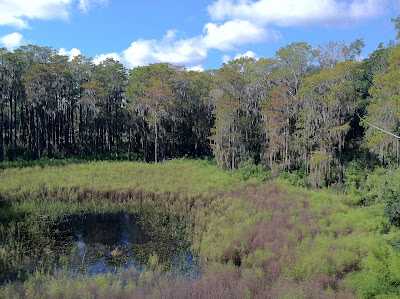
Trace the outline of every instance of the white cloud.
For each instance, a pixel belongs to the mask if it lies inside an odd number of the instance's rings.
[[[67,20],[74,5],[76,5],[76,0],[0,0],[0,26],[5,26],[3,25],[12,26],[20,29],[29,28],[28,20],[40,19],[44,20],[57,19]],[[79,0],[78,6],[82,11],[87,12],[89,8],[95,4],[106,4],[108,0]]]
[[[236,45],[241,45],[250,43],[273,42],[278,40],[282,37],[278,32],[258,26],[247,21],[242,21],[229,21],[221,25],[218,25],[214,23],[207,23],[204,27],[203,31],[205,34],[203,38],[203,42],[207,48],[212,48],[222,50],[233,50]]]
[[[163,38],[162,40],[148,40],[140,39],[132,43],[129,48],[123,51],[122,55],[127,64],[131,67],[146,65],[150,63],[161,62],[168,62],[176,64],[192,64],[204,61],[207,57],[207,51],[204,47],[200,45],[198,37],[183,39],[178,38],[176,31],[169,30]]]
[[[20,33],[16,32],[9,34],[4,36],[0,38],[0,43],[4,45],[8,50],[12,50],[20,46],[22,42],[23,37]]]
[[[231,56],[227,55],[223,55],[222,60],[222,62],[225,64],[232,60]]]
[[[106,54],[96,55],[93,60],[93,62],[97,65],[109,58],[111,58],[117,61],[121,61],[121,58],[119,54],[117,53],[110,53]]]
[[[332,25],[344,26],[359,20],[377,17],[387,9],[387,4],[398,0],[281,0],[277,1],[267,0],[217,0],[211,5],[207,7],[212,20],[220,22],[210,22],[204,25],[202,34],[190,38],[180,37],[177,31],[169,30],[161,40],[140,39],[135,41],[125,50],[121,53],[121,57],[128,67],[135,67],[157,62],[166,62],[190,65],[203,63],[207,59],[209,50],[216,49],[222,51],[234,51],[240,46],[258,43],[271,43],[282,39],[280,32],[266,27],[270,25],[281,26]],[[238,53],[233,59],[244,57],[258,58],[254,52],[250,51],[243,54]],[[221,60],[225,63],[232,59],[230,55],[224,55]]]
[[[234,59],[237,60],[235,59],[246,58],[253,58],[257,60],[258,58],[257,56],[256,58],[256,53],[252,51],[247,51],[247,52],[243,54],[237,53],[237,54]]]
[[[352,0],[348,1],[330,0],[281,0],[277,1],[265,0],[254,1],[246,0],[241,0],[237,1],[231,0],[219,0],[208,6],[208,12],[213,20],[223,21],[227,19],[246,20],[262,25],[293,26],[324,25],[332,25],[339,26],[348,25],[360,20],[374,18],[384,13],[387,8],[387,5],[396,0]]]
[[[258,57],[257,57],[255,52],[251,51],[247,51],[246,53],[240,54],[242,53],[237,53],[235,57],[233,59],[234,60],[242,58],[253,58],[257,60],[260,58]],[[232,58],[231,56],[227,55],[223,55],[222,60],[222,62],[226,64],[227,63],[232,60]]]
[[[84,12],[88,12],[88,11],[92,6],[97,4],[104,5],[109,1],[107,0],[79,0],[79,5],[78,5],[80,9]]]
[[[8,25],[20,28],[29,28],[27,20],[32,19],[67,19],[69,16],[69,10],[73,1],[74,0],[2,0],[0,3],[0,25]]]
[[[204,70],[203,66],[199,64],[200,65],[196,65],[191,67],[186,67],[187,72],[188,71],[203,72]]]
[[[130,47],[122,52],[122,56],[124,60],[129,67],[135,67],[157,62],[169,62],[175,64],[198,64],[204,62],[207,58],[209,49],[228,50],[234,50],[236,46],[250,43],[273,42],[281,38],[280,34],[272,30],[265,29],[252,24],[247,21],[230,21],[220,25],[212,23],[207,23],[203,29],[203,34],[190,38],[180,38],[177,31],[169,30],[161,40],[148,40],[140,39],[132,43]]]
[[[68,52],[65,48],[61,48],[59,51],[59,55],[69,56],[70,57],[69,60],[73,60],[74,58],[75,57],[82,54],[80,50],[76,48],[74,48],[69,51]]]

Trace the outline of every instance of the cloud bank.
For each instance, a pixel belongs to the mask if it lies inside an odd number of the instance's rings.
[[[389,5],[394,0],[354,0],[350,1],[328,0],[280,0],[278,1],[264,0],[257,1],[243,0],[236,1],[232,0],[219,0],[208,6],[208,11],[212,20],[217,21],[221,21],[229,19],[242,20],[247,20],[263,26],[272,25],[281,27],[296,26],[321,26],[321,25],[342,27],[362,20],[375,18],[385,13]]]
[[[16,32],[0,37],[0,43],[9,50],[12,50],[20,46],[22,43],[23,36],[19,33],[17,32]]]
[[[64,48],[62,48],[58,51],[59,55],[69,56],[69,60],[73,60],[74,58],[75,57],[82,54],[80,50],[76,48],[74,48],[69,51]]]
[[[339,27],[348,26],[364,20],[376,18],[385,13],[394,0],[284,0],[277,1],[265,0],[254,1],[247,0],[218,0],[208,6],[208,12],[212,21],[203,26],[202,34],[189,38],[179,38],[177,31],[169,30],[161,40],[152,40],[140,39],[132,42],[130,46],[122,52],[121,58],[128,67],[134,67],[157,62],[168,62],[176,64],[187,64],[192,65],[202,63],[206,60],[210,50],[216,49],[222,51],[235,51],[241,46],[250,44],[273,43],[282,39],[281,33],[275,29],[271,29],[271,25],[275,28],[306,26],[322,26]],[[252,51],[244,54],[238,54],[234,59],[241,57],[255,57]],[[230,55],[223,55],[223,62],[231,60]]]
[[[42,20],[49,20],[56,19],[67,20],[76,2],[75,0],[0,0],[0,26],[9,26],[21,29],[25,29],[30,28],[29,24],[29,20],[39,19]],[[96,4],[106,4],[108,0],[79,0],[78,6],[83,12],[87,12],[92,5]]]
[[[177,31],[168,31],[165,35],[162,40],[148,40],[140,39],[132,43],[129,48],[122,52],[122,58],[129,67],[135,67],[157,62],[168,62],[176,64],[198,64],[203,62],[207,59],[209,50],[215,49],[223,51],[229,51],[234,50],[239,46],[258,43],[269,43],[278,41],[282,36],[274,30],[263,28],[246,21],[229,21],[222,24],[208,23],[204,25],[202,34],[191,38],[179,38]]]
[[[110,53],[100,54],[94,57],[94,62],[98,64],[108,58],[112,58],[120,61],[130,68],[158,62],[169,62],[175,64],[188,65],[195,69],[202,69],[202,65],[207,59],[210,50],[229,51],[239,52],[241,47],[246,45],[277,42],[283,38],[278,29],[286,27],[313,26],[322,26],[339,27],[348,26],[364,20],[376,18],[398,5],[397,0],[281,0],[277,1],[267,0],[215,0],[207,9],[211,21],[204,25],[200,34],[192,37],[187,37],[175,30],[168,30],[162,39],[138,39],[132,42],[129,47],[118,53]],[[83,12],[87,13],[89,9],[95,5],[104,5],[109,0],[0,0],[0,25],[12,26],[20,29],[29,28],[29,20],[38,19],[48,20],[53,19],[68,19],[73,8],[77,7]],[[21,44],[22,34],[15,32],[0,38],[1,43],[9,49],[13,49]],[[62,48],[59,52],[72,58],[81,53],[75,48],[69,51]],[[244,54],[237,54],[234,59],[246,56],[255,57],[255,52],[249,51]],[[223,62],[231,61],[231,56],[224,54]]]

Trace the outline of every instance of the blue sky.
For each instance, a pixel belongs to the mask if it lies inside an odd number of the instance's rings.
[[[11,50],[21,45],[30,43],[42,46],[51,46],[65,55],[75,55],[79,53],[93,58],[96,63],[109,56],[119,60],[128,68],[158,62],[169,62],[197,69],[219,68],[223,62],[245,55],[253,57],[273,57],[278,49],[293,42],[305,41],[315,46],[331,41],[345,41],[349,44],[357,38],[363,37],[367,46],[363,53],[363,58],[378,47],[379,42],[387,42],[396,36],[393,23],[389,20],[400,14],[400,0],[198,0],[194,1],[186,0],[140,0],[0,0],[0,46],[4,46]]]

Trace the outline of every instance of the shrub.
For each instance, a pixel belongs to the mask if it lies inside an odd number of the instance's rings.
[[[271,173],[272,172],[266,171],[263,169],[262,165],[256,165],[250,160],[245,162],[240,162],[238,170],[235,171],[234,176],[235,177],[241,180],[247,181],[248,180],[252,178],[255,178],[260,181],[264,181],[272,178]]]
[[[400,194],[398,194],[390,190],[387,199],[387,201],[385,209],[385,214],[388,218],[391,224],[400,227]]]

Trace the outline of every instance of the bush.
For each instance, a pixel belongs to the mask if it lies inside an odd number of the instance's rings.
[[[262,167],[261,165],[256,165],[250,160],[245,162],[241,162],[237,171],[235,171],[234,176],[235,177],[242,180],[246,181],[252,178],[255,178],[260,181],[265,181],[272,178],[271,174],[269,171],[265,171]]]
[[[281,179],[289,181],[292,185],[297,186],[308,188],[310,187],[310,185],[306,177],[302,171],[294,171],[290,173],[288,172],[282,172],[278,175]]]
[[[386,206],[385,209],[385,214],[388,218],[391,224],[396,225],[394,226],[400,227],[400,194],[396,193],[391,190],[390,191],[387,200]]]

